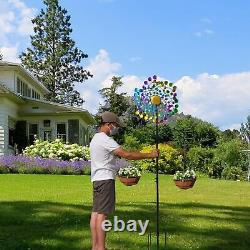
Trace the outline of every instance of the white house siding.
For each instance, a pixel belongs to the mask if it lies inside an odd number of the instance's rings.
[[[10,90],[14,91],[15,89],[15,76],[14,71],[7,70],[3,69],[0,66],[0,83],[1,83],[7,86]]]
[[[38,124],[39,133],[38,137],[43,139],[44,133],[44,131],[51,131],[52,136],[52,140],[56,138],[57,136],[57,124],[60,123],[65,123],[66,125],[66,141],[68,141],[68,120],[73,119],[78,119],[80,124],[84,129],[84,134],[83,133],[82,137],[80,133],[79,144],[84,145],[88,144],[88,135],[85,134],[88,130],[87,129],[87,124],[82,120],[80,116],[76,115],[64,114],[66,115],[49,115],[43,116],[45,115],[38,116],[40,115],[32,116],[22,116],[21,119],[27,121],[27,126],[29,126],[29,124]],[[44,120],[50,120],[50,128],[45,128],[44,125]],[[83,136],[87,138],[83,140]],[[79,133],[81,132],[80,130]]]
[[[5,114],[2,109],[3,109],[2,100],[0,100],[0,155],[3,155],[4,153],[4,141],[5,135],[4,137],[5,125]]]
[[[15,103],[11,101],[6,98],[1,98],[0,101],[0,155],[6,155],[13,154],[14,152],[13,148],[9,146],[9,125],[13,126],[13,122],[10,123],[9,120],[15,121],[17,118],[17,113],[18,107]]]

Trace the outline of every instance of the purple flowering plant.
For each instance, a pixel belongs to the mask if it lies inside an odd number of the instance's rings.
[[[90,161],[86,160],[72,161],[66,161],[55,159],[49,159],[38,157],[32,157],[23,155],[19,155],[15,156],[11,155],[12,156],[0,156],[0,173],[10,173],[33,174],[64,174],[71,175],[90,174]]]

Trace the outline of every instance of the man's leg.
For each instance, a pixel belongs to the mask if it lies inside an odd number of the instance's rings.
[[[92,212],[91,216],[90,225],[92,237],[92,250],[98,250],[98,242],[97,227],[97,223],[98,213],[96,212]]]
[[[105,250],[105,243],[106,233],[102,228],[102,223],[105,219],[106,221],[107,216],[108,215],[104,214],[99,213],[97,216],[97,229],[96,227],[98,242],[98,246],[97,250]]]

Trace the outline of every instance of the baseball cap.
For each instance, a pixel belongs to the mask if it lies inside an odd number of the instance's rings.
[[[113,112],[105,111],[105,112],[101,114],[101,116],[102,122],[107,123],[115,123],[120,127],[125,127],[125,126],[121,121],[118,116],[114,113]]]

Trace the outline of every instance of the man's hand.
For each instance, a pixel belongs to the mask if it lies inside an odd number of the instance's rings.
[[[160,150],[154,150],[150,152],[150,157],[148,158],[155,158],[159,157],[160,152],[158,151]]]

